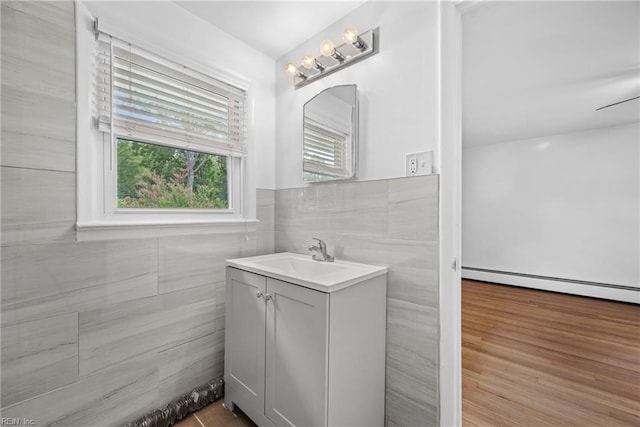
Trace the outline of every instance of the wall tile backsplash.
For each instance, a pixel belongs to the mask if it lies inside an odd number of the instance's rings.
[[[38,243],[54,241],[71,241],[75,240],[74,226],[75,222],[75,173],[12,167],[2,165],[1,178],[3,189],[1,196],[2,212],[1,239],[2,245],[12,245],[28,243]],[[20,143],[20,140],[8,141],[3,137],[2,142],[3,151],[5,146],[11,143]],[[2,110],[7,109],[4,96],[2,100]]]
[[[75,239],[73,228],[75,217],[75,41],[74,9],[72,2],[31,2],[27,5],[22,2],[2,2],[2,139],[1,158],[3,191],[2,196],[2,244],[36,243],[54,241],[71,241]]]
[[[77,312],[19,324],[2,328],[2,394],[1,401],[4,406],[19,402],[28,398],[60,387],[76,381],[78,376],[78,327]],[[32,339],[25,340],[25,336]]]
[[[257,253],[260,255],[273,253],[275,248],[275,192],[274,190],[256,189],[256,211],[259,221],[257,228]]]
[[[275,194],[275,252],[289,251],[306,254],[312,237],[321,238],[327,242],[329,252],[339,259],[388,266],[386,417],[387,425],[409,426],[438,424],[438,339],[439,335],[438,252],[438,176],[428,176],[361,182],[326,183],[300,188],[277,190]]]

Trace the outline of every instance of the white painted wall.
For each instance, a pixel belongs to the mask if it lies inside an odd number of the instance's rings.
[[[462,175],[463,186],[462,209],[463,234],[462,243],[463,266],[633,287],[640,287],[640,123],[491,145],[464,148]]]
[[[302,111],[304,103],[328,86],[357,83],[360,96],[359,180],[367,180],[399,177],[405,175],[405,153],[434,149],[434,170],[439,170],[439,55],[438,2],[379,2],[366,3],[321,32],[310,36],[309,40],[276,61],[276,188],[302,187]],[[319,54],[320,41],[329,38],[339,45],[343,29],[348,26],[353,26],[362,31],[380,27],[380,48],[378,54],[352,66],[297,90],[293,86],[292,78],[282,71],[286,61],[299,62],[305,53]]]
[[[206,22],[170,1],[159,0],[151,2],[97,2],[93,1],[77,2],[76,14],[79,21],[78,48],[78,138],[82,141],[91,141],[95,136],[91,126],[90,106],[91,46],[89,42],[93,36],[89,25],[91,16],[97,17],[108,32],[162,56],[173,59],[199,71],[206,72],[226,81],[248,86],[248,146],[246,196],[246,215],[255,219],[255,187],[275,189],[275,82],[274,61],[264,54]],[[79,182],[79,186],[86,187],[91,183]]]

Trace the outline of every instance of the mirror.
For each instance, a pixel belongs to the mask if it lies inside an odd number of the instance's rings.
[[[356,84],[336,86],[326,89],[305,103],[303,110],[303,182],[318,182],[354,178],[356,174],[358,146],[358,96]]]

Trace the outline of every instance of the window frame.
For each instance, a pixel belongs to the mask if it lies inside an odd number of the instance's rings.
[[[140,140],[117,132],[105,133],[98,130],[95,124],[93,104],[94,65],[92,59],[96,41],[94,32],[77,20],[77,59],[76,64],[77,70],[77,215],[76,228],[78,240],[100,240],[112,238],[129,238],[242,231],[255,231],[256,220],[246,218],[246,196],[247,192],[246,161],[248,153],[242,156],[220,153],[217,149],[205,150],[211,154],[227,156],[228,209],[168,208],[117,208],[117,138]],[[241,77],[203,66],[199,67],[189,60],[183,60],[180,55],[172,56],[172,62],[181,63],[224,83],[237,87],[246,93],[245,105],[249,104],[252,96],[249,83]],[[131,43],[147,50],[145,43],[128,37]],[[172,145],[159,141],[139,141],[166,146]],[[245,120],[249,124],[251,111],[247,109]],[[248,146],[248,125],[243,143]],[[191,147],[193,151],[206,152],[200,147]],[[162,59],[165,52],[157,53],[150,51]]]

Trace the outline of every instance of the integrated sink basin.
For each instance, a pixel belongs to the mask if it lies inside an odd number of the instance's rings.
[[[333,262],[324,262],[312,260],[310,255],[304,255],[287,252],[274,254],[226,260],[229,266],[238,268],[266,276],[325,292],[332,292],[373,277],[386,274],[388,268],[378,266],[337,260]]]
[[[313,260],[309,257],[302,258],[301,256],[279,256],[266,259],[253,261],[258,265],[280,271],[285,274],[290,275],[318,276],[343,270],[347,267],[340,263],[330,262],[321,262]]]

